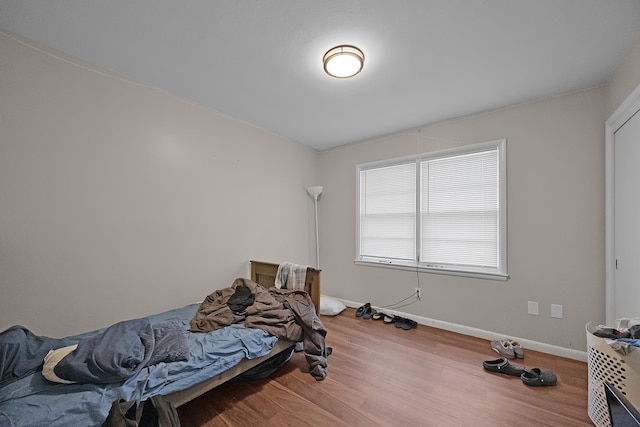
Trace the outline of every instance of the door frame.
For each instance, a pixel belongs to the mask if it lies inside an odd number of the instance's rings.
[[[615,161],[614,144],[615,132],[631,118],[640,108],[640,84],[635,89],[616,110],[605,123],[605,307],[606,325],[615,326],[615,236],[614,219]]]

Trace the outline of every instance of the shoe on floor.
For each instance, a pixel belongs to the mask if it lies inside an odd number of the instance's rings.
[[[500,373],[512,376],[516,376],[520,377],[524,374],[525,370],[524,366],[515,365],[511,365],[507,359],[503,357],[498,359],[485,361],[484,360],[482,364],[484,369],[489,371],[494,372]]]
[[[373,309],[370,305],[366,307],[365,308],[362,315],[363,320],[364,319],[372,319],[374,313],[376,313],[376,311],[377,310]]]
[[[381,320],[388,315],[380,311],[373,310],[372,319],[375,320]]]
[[[513,348],[511,348],[507,340],[493,340],[490,345],[493,350],[503,357],[508,359],[512,359],[516,358],[515,352]]]
[[[362,317],[364,313],[367,308],[369,309],[371,308],[370,303],[367,303],[357,308],[355,315],[357,317]]]
[[[535,387],[540,386],[554,386],[557,382],[557,376],[552,370],[548,369],[532,368],[534,369],[527,369],[522,373],[521,378],[524,384]]]
[[[518,358],[524,358],[524,349],[522,345],[518,342],[511,339],[507,340],[509,346],[514,350],[515,357]]]
[[[394,324],[396,328],[401,328],[404,321],[404,318],[403,318],[399,316],[394,316],[393,321]]]
[[[409,330],[417,327],[417,322],[411,319],[407,319],[405,318],[403,323],[401,327],[402,327],[403,330]]]
[[[396,328],[401,328],[404,330],[409,330],[413,328],[417,327],[417,322],[414,321],[410,319],[401,317],[399,316],[395,316],[394,319],[394,323]]]

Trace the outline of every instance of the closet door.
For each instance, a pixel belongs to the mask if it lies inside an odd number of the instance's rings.
[[[614,133],[614,233],[615,283],[615,319],[627,317],[640,317],[640,112],[636,111],[634,115]]]

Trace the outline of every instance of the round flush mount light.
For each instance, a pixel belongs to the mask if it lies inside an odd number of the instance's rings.
[[[352,77],[359,73],[362,69],[364,64],[364,53],[358,48],[351,45],[339,45],[328,50],[323,57],[324,70],[329,75],[336,78],[347,78]]]

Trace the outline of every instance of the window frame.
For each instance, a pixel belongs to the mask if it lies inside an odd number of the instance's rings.
[[[442,150],[360,164],[356,165],[356,217],[355,244],[356,252],[354,261],[355,265],[378,267],[468,277],[505,281],[509,278],[507,268],[507,189],[506,139],[496,140]],[[420,211],[421,188],[420,179],[421,172],[420,163],[426,160],[451,157],[487,151],[497,150],[498,154],[498,242],[499,246],[498,255],[498,265],[497,269],[476,267],[429,264],[419,261],[420,249],[421,218]],[[361,207],[361,184],[360,179],[362,171],[403,164],[414,163],[416,168],[416,199],[415,238],[416,250],[415,259],[411,261],[400,261],[376,260],[363,258],[360,253],[361,223],[360,211]]]

